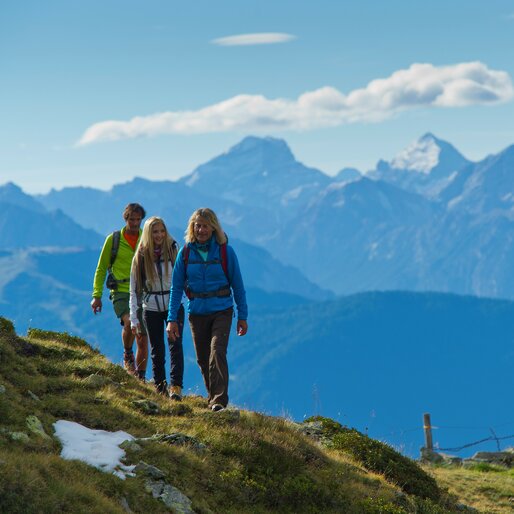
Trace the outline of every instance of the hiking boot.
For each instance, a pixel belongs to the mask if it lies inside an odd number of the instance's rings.
[[[161,382],[155,384],[155,388],[157,393],[162,395],[164,396],[168,396],[168,388],[167,383],[165,380]]]
[[[171,400],[177,401],[181,401],[182,399],[182,387],[173,385],[170,389],[169,394]]]
[[[134,356],[133,351],[126,351],[124,352],[123,361],[123,366],[126,371],[131,375],[136,376],[136,372]]]
[[[211,410],[214,412],[218,412],[223,410],[226,408],[223,405],[219,404],[216,403],[211,406]]]
[[[141,382],[145,383],[146,381],[146,370],[139,370],[138,368],[137,373],[137,377]]]

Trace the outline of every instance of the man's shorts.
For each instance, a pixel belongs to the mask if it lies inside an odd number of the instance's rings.
[[[111,297],[115,313],[119,320],[121,325],[124,325],[122,318],[125,314],[130,315],[130,308],[129,303],[130,293],[120,292],[114,292]],[[145,325],[143,321],[142,314],[142,308],[139,308],[137,314],[141,329],[141,333],[145,335],[147,334]]]

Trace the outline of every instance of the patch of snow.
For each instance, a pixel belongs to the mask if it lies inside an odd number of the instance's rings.
[[[441,149],[432,138],[423,138],[411,144],[396,156],[393,159],[390,164],[392,168],[399,169],[406,169],[421,173],[428,174],[439,163],[439,156]]]
[[[191,187],[199,180],[200,176],[201,175],[197,172],[194,172],[188,180],[186,181],[186,185],[190,187]]]
[[[302,192],[304,188],[304,186],[300,186],[298,187],[293,189],[284,194],[282,198],[282,203],[286,203],[291,200],[294,200],[298,198]]]
[[[112,432],[90,429],[78,423],[64,420],[59,420],[54,423],[55,434],[62,444],[61,458],[68,460],[80,460],[105,472],[112,473],[124,480],[127,476],[135,476],[132,472],[135,466],[127,466],[121,463],[121,459],[125,456],[125,451],[118,447],[123,441],[134,440],[134,436],[122,431]]]

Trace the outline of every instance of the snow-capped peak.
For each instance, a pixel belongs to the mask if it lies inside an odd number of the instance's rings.
[[[392,168],[399,169],[407,169],[421,173],[428,174],[439,162],[439,157],[441,150],[434,137],[429,134],[427,134],[407,147],[393,158],[390,164]]]

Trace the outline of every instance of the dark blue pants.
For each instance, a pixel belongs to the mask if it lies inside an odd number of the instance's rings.
[[[167,317],[167,312],[157,312],[145,310],[143,314],[144,320],[146,326],[151,349],[152,368],[154,381],[156,386],[163,383],[166,379],[165,368],[165,357],[166,349],[164,337]],[[184,360],[182,338],[184,322],[184,307],[181,305],[178,312],[177,322],[179,327],[180,337],[175,341],[168,341],[170,354],[170,385],[183,387]]]

